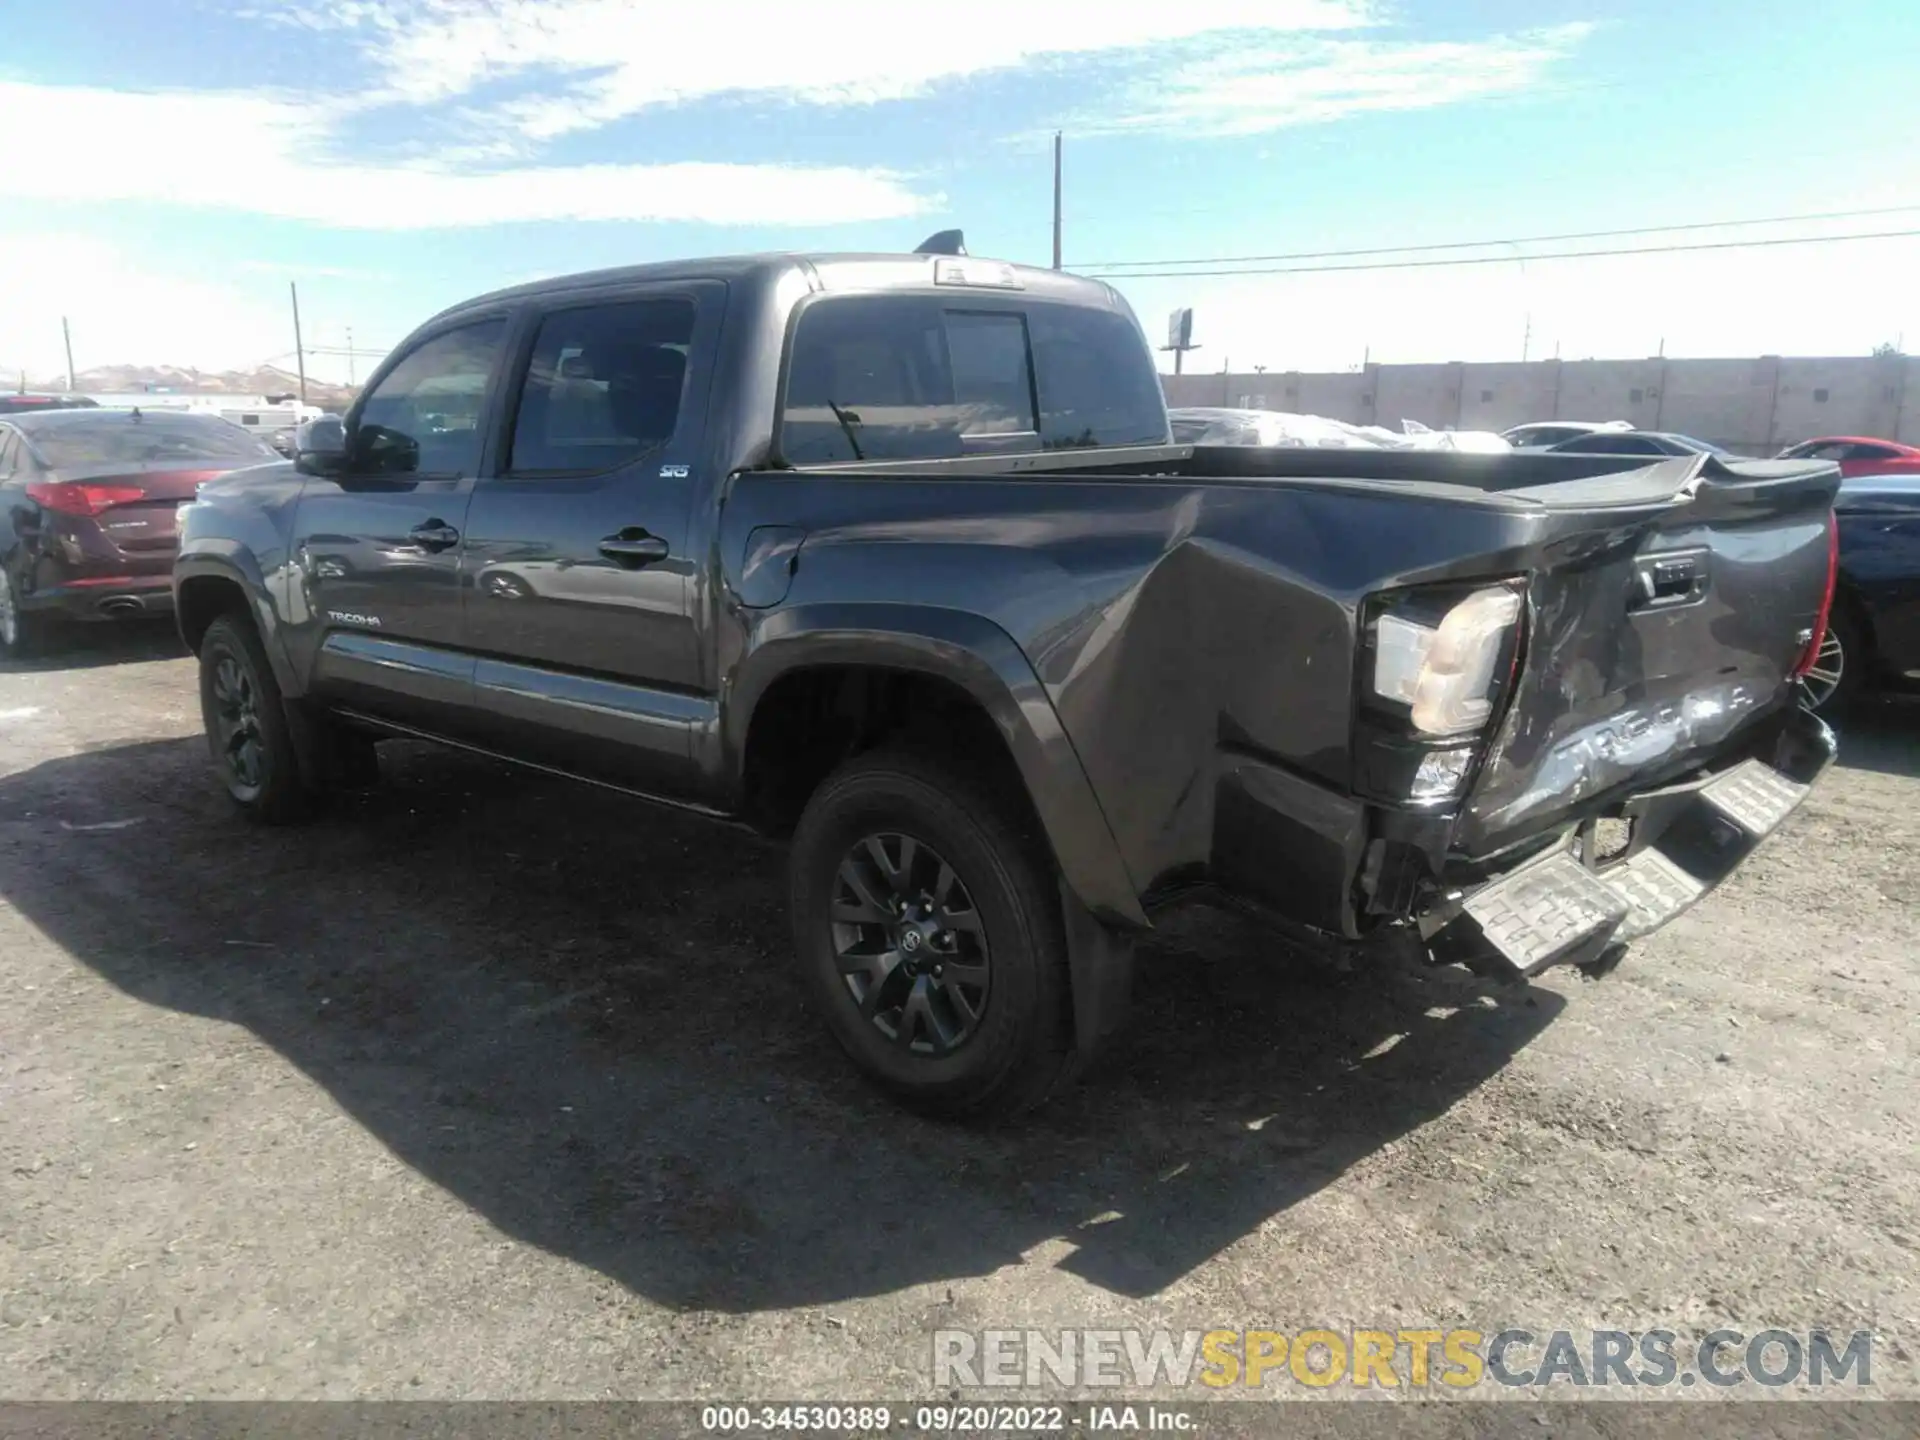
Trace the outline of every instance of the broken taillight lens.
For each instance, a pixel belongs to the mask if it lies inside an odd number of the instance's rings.
[[[1513,653],[1513,636],[1522,611],[1522,595],[1509,584],[1480,589],[1455,602],[1437,617],[1408,615],[1411,605],[1382,613],[1374,620],[1374,694],[1407,708],[1413,728],[1424,735],[1454,736],[1483,728],[1493,712],[1496,683],[1505,677],[1498,664]]]
[[[1837,583],[1838,561],[1838,541],[1837,518],[1830,510],[1827,517],[1828,561],[1825,588],[1808,644],[1793,672],[1794,678],[1803,678],[1815,667],[1831,617],[1832,606]]]
[[[1363,611],[1360,705],[1355,720],[1354,787],[1362,793],[1399,803],[1434,804],[1458,797],[1465,789],[1516,680],[1525,615],[1526,583],[1522,576],[1492,583],[1416,587],[1373,597]]]

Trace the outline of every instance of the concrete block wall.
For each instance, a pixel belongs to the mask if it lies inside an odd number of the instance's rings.
[[[1169,404],[1275,409],[1395,428],[1407,418],[1435,428],[1502,430],[1524,422],[1556,419],[1625,420],[1639,427],[1683,432],[1749,454],[1773,454],[1786,445],[1819,435],[1852,434],[1920,443],[1920,356],[1791,358],[1768,356],[1745,359],[1663,359],[1370,365],[1359,371],[1331,373],[1280,372],[1163,376]]]

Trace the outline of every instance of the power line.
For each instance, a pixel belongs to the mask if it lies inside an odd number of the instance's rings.
[[[1644,234],[1659,234],[1824,220],[1860,218],[1920,211],[1920,204],[1887,207],[1714,222],[1702,222],[1488,240],[1294,253],[1079,263],[1074,268],[1079,271],[1158,266],[1246,264],[1447,251],[1612,238]]]
[[[1145,278],[1197,278],[1396,270],[1514,263],[1515,256],[1485,256],[1324,266],[1287,266],[1217,269],[1145,270],[1098,277],[1117,282]],[[1896,231],[1824,236],[1777,237],[1763,239],[1541,253],[1523,256],[1526,261],[1598,258],[1804,245],[1920,236],[1920,228]]]

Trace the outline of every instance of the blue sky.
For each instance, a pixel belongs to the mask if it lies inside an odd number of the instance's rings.
[[[670,256],[766,249],[906,249],[935,228],[963,225],[974,253],[1045,263],[1050,248],[1050,131],[1067,134],[1067,265],[1371,248],[1909,206],[1903,213],[1591,243],[1627,245],[1920,229],[1920,8],[1907,0],[1835,0],[1822,8],[1763,0],[1191,0],[1140,8],[1081,0],[929,6],[886,0],[691,6],[650,0],[70,0],[9,8],[0,80],[0,364],[49,374],[60,366],[59,317],[72,317],[78,363],[250,364],[291,350],[285,282],[299,280],[309,344],[379,348],[445,303],[532,276]],[[1543,258],[1567,245],[1493,246],[1495,264],[1335,274],[1117,279],[1154,335],[1173,304],[1193,305],[1201,350],[1190,368],[1340,368],[1361,362],[1648,354],[1855,353],[1900,336],[1920,348],[1920,237],[1575,261]],[[344,374],[343,357],[315,356],[315,373]]]

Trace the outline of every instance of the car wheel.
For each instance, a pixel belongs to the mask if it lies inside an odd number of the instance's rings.
[[[245,618],[229,614],[216,618],[206,631],[200,647],[200,688],[203,718],[212,757],[228,794],[247,818],[264,823],[289,823],[307,816],[314,797],[304,777],[292,727],[275,678],[256,631]]]
[[[0,655],[9,658],[26,658],[42,652],[46,646],[48,627],[44,617],[22,609],[10,573],[0,564]]]
[[[1858,697],[1865,682],[1870,662],[1869,649],[1864,632],[1848,608],[1837,601],[1831,611],[1827,630],[1812,668],[1803,679],[1808,708],[1829,718],[1843,714]]]
[[[925,1112],[952,1117],[1008,1118],[1040,1105],[1069,1072],[1073,1054],[1066,952],[1056,873],[1049,854],[1020,815],[990,790],[937,759],[892,749],[857,757],[834,774],[812,795],[793,837],[789,873],[794,942],[804,983],[831,1031],[861,1072],[896,1099]]]

